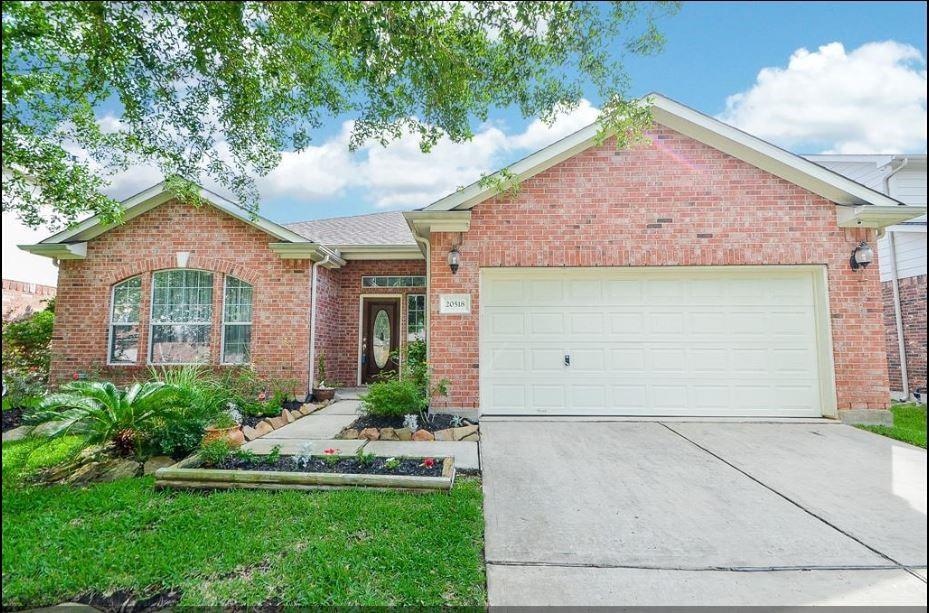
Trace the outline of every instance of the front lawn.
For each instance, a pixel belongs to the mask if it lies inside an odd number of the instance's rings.
[[[913,403],[896,405],[891,408],[894,418],[894,423],[893,427],[883,426],[859,426],[860,428],[921,447],[925,449],[927,445],[927,411],[925,405]]]
[[[412,494],[349,490],[325,492],[230,491],[209,493],[153,491],[151,476],[85,487],[27,487],[20,481],[23,472],[63,459],[73,441],[64,440],[42,447],[30,440],[2,443],[2,601],[4,607],[52,605],[85,594],[129,590],[140,596],[179,590],[182,605],[467,605],[483,607],[486,602],[483,557],[482,493],[478,479],[460,479],[450,494]]]

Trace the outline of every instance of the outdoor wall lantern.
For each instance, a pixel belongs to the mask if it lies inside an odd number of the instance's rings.
[[[458,250],[457,245],[449,251],[448,258],[448,263],[451,270],[453,274],[457,272],[460,264],[460,254]]]
[[[865,241],[861,241],[860,243],[852,252],[850,260],[851,268],[854,270],[865,268],[873,261],[873,249]]]

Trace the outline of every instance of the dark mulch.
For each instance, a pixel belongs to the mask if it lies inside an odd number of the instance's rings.
[[[372,427],[378,429],[387,427],[396,429],[404,427],[402,417],[387,417],[367,415],[362,415],[351,424],[348,428],[361,429]],[[419,422],[419,428],[432,432],[442,430],[453,427],[452,422],[453,416],[448,414],[440,414],[429,414],[426,423],[420,417]],[[471,425],[473,422],[463,419],[460,425]]]
[[[243,426],[248,426],[253,428],[260,422],[266,418],[265,416],[256,416],[246,415],[242,417],[241,424]]]
[[[354,457],[339,457],[336,461],[323,457],[312,457],[308,463],[299,463],[296,457],[282,456],[274,464],[264,463],[259,455],[256,461],[230,457],[215,468],[230,470],[255,470],[283,472],[332,473],[418,476],[442,476],[442,460],[437,458],[433,467],[425,467],[421,459],[399,459],[399,465],[391,469],[386,466],[387,458],[373,458],[365,463]]]
[[[2,412],[2,431],[5,432],[23,425],[23,421],[25,409],[21,408],[16,408],[14,407]]]
[[[147,596],[139,596],[130,590],[122,589],[109,594],[90,593],[79,596],[74,601],[108,612],[133,613],[164,610],[173,607],[180,601],[182,594],[178,591],[162,592]]]

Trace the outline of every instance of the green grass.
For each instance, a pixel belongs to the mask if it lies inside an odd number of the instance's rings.
[[[152,478],[128,479],[83,488],[26,486],[21,478],[26,472],[62,460],[76,444],[68,440],[39,447],[33,440],[2,443],[2,602],[5,607],[51,605],[85,593],[129,589],[142,596],[174,588],[183,592],[181,605],[255,605],[272,601],[290,605],[466,605],[482,607],[486,602],[483,551],[483,524],[480,482],[475,479],[460,479],[451,494],[413,494],[349,490],[321,492],[232,491],[205,493],[154,491]]]
[[[927,448],[927,411],[923,404],[898,404],[891,408],[894,418],[894,423],[893,427],[883,426],[859,426],[860,428],[898,440],[906,442],[923,448]]]

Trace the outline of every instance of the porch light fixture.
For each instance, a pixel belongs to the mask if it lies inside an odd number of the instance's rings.
[[[451,270],[453,274],[457,272],[460,264],[460,254],[457,247],[453,247],[449,252],[448,257],[448,263]]]
[[[865,241],[861,241],[859,245],[852,251],[850,261],[851,269],[856,270],[866,268],[873,260],[873,249]]]

